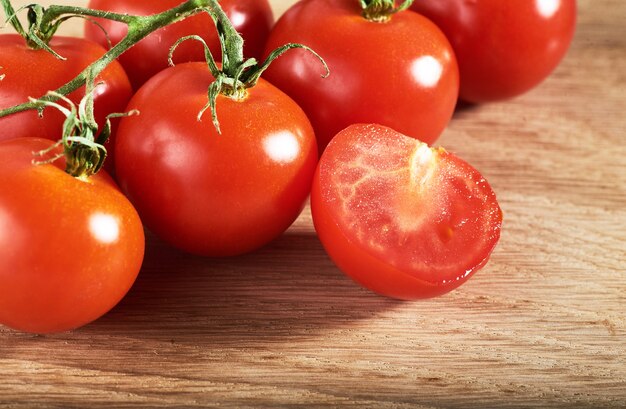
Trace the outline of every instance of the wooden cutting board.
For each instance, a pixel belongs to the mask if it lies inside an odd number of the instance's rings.
[[[472,163],[488,178],[498,195],[505,217],[501,241],[488,265],[460,289],[440,298],[415,302],[399,302],[374,295],[351,282],[329,261],[314,233],[308,208],[284,236],[257,253],[229,260],[215,260],[186,256],[150,237],[144,267],[135,286],[119,306],[98,321],[77,331],[51,336],[32,336],[0,327],[0,407],[121,407],[125,406],[314,407],[440,408],[459,407],[521,408],[526,407],[593,408],[626,407],[626,4],[622,0],[579,0],[579,25],[575,41],[565,61],[545,83],[526,95],[507,102],[474,107],[457,113],[439,143]],[[294,1],[275,1],[277,15]],[[80,22],[64,30],[78,34]]]

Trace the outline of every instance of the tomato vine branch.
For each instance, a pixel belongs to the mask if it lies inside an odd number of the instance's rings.
[[[303,48],[314,54],[321,62],[325,69],[324,77],[330,74],[327,65],[319,55],[308,47],[300,44],[288,44],[275,50],[260,65],[255,58],[245,59],[243,52],[243,39],[234,27],[216,0],[188,0],[173,8],[158,14],[147,16],[135,16],[72,6],[53,5],[47,8],[35,4],[24,7],[28,10],[28,31],[23,29],[9,0],[0,0],[10,22],[31,48],[45,50],[62,59],[48,44],[50,40],[61,24],[73,17],[108,19],[126,24],[128,28],[126,36],[101,57],[87,67],[76,77],[59,88],[36,99],[32,98],[27,102],[0,111],[0,118],[35,108],[42,114],[45,107],[53,107],[62,111],[67,117],[63,127],[63,138],[54,146],[63,145],[63,154],[66,158],[66,172],[76,177],[87,177],[99,171],[103,164],[107,154],[104,144],[111,133],[109,118],[128,114],[112,114],[108,116],[103,130],[98,135],[98,126],[94,117],[94,92],[96,78],[106,67],[131,47],[156,30],[201,12],[207,12],[215,22],[221,46],[222,65],[218,66],[207,44],[198,36],[185,37],[176,42],[170,51],[169,61],[172,65],[172,55],[179,44],[190,39],[201,41],[204,45],[206,61],[215,81],[209,86],[207,103],[198,114],[198,121],[210,107],[214,126],[220,134],[216,110],[217,97],[221,94],[236,99],[244,98],[247,88],[253,87],[270,64],[283,53],[292,48]],[[86,84],[86,94],[77,107],[65,96]],[[58,99],[64,101],[69,108],[57,103]]]
[[[38,100],[26,102],[0,111],[0,118],[6,116],[32,109],[43,110],[43,102],[48,101],[53,102],[58,100],[60,95],[66,95],[85,85],[89,75],[96,77],[112,62],[135,44],[153,32],[168,25],[184,19],[192,15],[205,11],[207,7],[218,7],[216,0],[188,0],[173,8],[158,14],[147,16],[134,16],[72,6],[51,6],[45,9],[35,5],[28,7],[35,15],[35,23],[30,19],[32,25],[27,34],[22,30],[29,39],[39,44],[49,40],[48,36],[58,28],[59,24],[71,17],[85,17],[110,19],[128,24],[128,33],[118,44],[113,47],[100,58],[84,69],[77,77],[50,93],[40,97]],[[17,20],[9,0],[1,0],[10,21]]]
[[[46,8],[36,5],[29,5],[29,29],[27,33],[21,32],[31,46],[45,49],[61,58],[46,45],[49,39],[63,22],[72,17],[95,18],[104,18],[128,24],[127,35],[99,59],[86,68],[75,78],[54,91],[34,100],[0,111],[0,118],[9,115],[31,109],[42,110],[46,102],[53,102],[59,99],[59,95],[66,95],[84,85],[91,75],[93,79],[112,62],[132,46],[156,30],[200,12],[207,12],[215,22],[220,40],[222,55],[222,66],[220,70],[206,43],[205,55],[209,68],[215,79],[208,91],[208,104],[199,112],[198,119],[201,119],[203,113],[210,107],[214,124],[219,133],[219,126],[215,106],[218,95],[222,94],[236,98],[244,97],[246,89],[254,86],[262,74],[274,60],[288,50],[295,48],[302,48],[312,53],[320,60],[325,70],[324,78],[329,75],[328,67],[322,58],[306,45],[291,43],[275,49],[261,65],[253,58],[245,59],[243,53],[243,39],[234,27],[216,0],[188,0],[178,6],[161,13],[149,16],[135,16],[72,6],[62,6],[54,5]],[[9,0],[0,0],[18,32],[20,26]],[[181,39],[173,46],[170,55],[170,62],[174,51],[181,42],[192,39],[204,42],[199,36],[190,36]]]

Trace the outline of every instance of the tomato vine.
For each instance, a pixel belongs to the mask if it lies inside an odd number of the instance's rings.
[[[31,109],[40,109],[45,101],[58,101],[58,95],[66,95],[86,84],[88,78],[95,78],[104,68],[139,41],[154,31],[200,12],[214,13],[214,9],[219,7],[216,0],[188,0],[173,8],[151,16],[138,16],[115,13],[74,6],[55,5],[45,8],[38,5],[30,5],[26,7],[29,11],[29,31],[24,30],[19,22],[9,0],[1,0],[4,9],[17,32],[23,36],[29,44],[35,44],[41,47],[64,21],[73,17],[83,17],[88,18],[97,17],[125,23],[128,27],[128,32],[122,41],[113,47],[99,59],[87,67],[75,78],[49,94],[36,101],[31,101],[8,108],[0,111],[0,118],[6,116]]]
[[[219,134],[220,129],[216,111],[217,96],[221,94],[237,99],[245,98],[246,89],[255,86],[261,75],[275,59],[288,50],[294,48],[302,48],[314,54],[324,66],[327,76],[329,72],[325,62],[315,51],[302,44],[290,43],[277,48],[261,64],[254,58],[246,59],[243,54],[243,39],[234,27],[216,0],[188,0],[173,8],[157,14],[148,16],[136,16],[73,6],[53,5],[47,8],[34,4],[25,7],[28,11],[28,30],[24,29],[17,17],[14,9],[9,0],[0,0],[11,24],[15,29],[27,42],[32,49],[44,49],[59,58],[64,58],[48,46],[49,40],[63,22],[74,17],[107,19],[127,24],[128,30],[127,35],[100,58],[87,67],[76,77],[56,90],[52,91],[41,97],[0,111],[0,118],[5,116],[32,109],[42,110],[69,93],[84,85],[91,91],[94,87],[93,81],[108,65],[135,44],[156,30],[201,12],[207,12],[216,23],[222,50],[222,63],[220,69],[203,38],[196,36],[184,37],[174,44],[170,53],[170,63],[173,64],[171,57],[178,45],[184,41],[191,39],[199,40],[204,44],[207,66],[216,80],[208,88],[208,102],[198,115],[198,121],[207,109],[211,109],[213,123]],[[81,108],[84,118],[77,122],[73,122],[76,116],[72,113],[68,113],[68,128],[80,130],[83,134],[74,141],[85,146],[69,150],[68,131],[64,132],[63,143],[68,164],[68,173],[80,176],[93,174],[101,168],[106,152],[102,145],[110,133],[108,122],[98,141],[94,140],[98,125],[93,118],[93,99],[88,91]],[[86,151],[91,152],[88,156],[77,153]],[[124,114],[111,114],[115,116]]]

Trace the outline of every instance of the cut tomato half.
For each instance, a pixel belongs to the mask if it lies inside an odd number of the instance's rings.
[[[500,236],[502,213],[492,188],[476,169],[453,154],[441,148],[434,148],[384,126],[359,124],[348,127],[334,138],[322,156],[314,180],[311,202],[314,225],[321,241],[329,255],[341,270],[366,287],[381,294],[400,299],[417,299],[443,294],[459,286],[486,263]]]

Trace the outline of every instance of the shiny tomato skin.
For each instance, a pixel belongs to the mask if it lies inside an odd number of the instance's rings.
[[[171,47],[178,39],[192,34],[200,35],[208,44],[216,60],[221,60],[221,51],[214,23],[209,14],[201,13],[159,30],[140,42],[124,54],[119,59],[128,74],[135,89],[137,89],[151,77],[168,66],[168,54]],[[247,57],[260,58],[274,19],[268,0],[221,0],[220,4],[237,30],[244,37],[244,52]],[[90,0],[89,4],[90,8],[137,15],[150,15],[165,11],[182,3],[182,0]],[[103,19],[94,19],[102,28],[90,21],[85,22],[85,33],[86,37],[108,48],[107,39],[102,29],[106,31],[112,44],[117,44],[128,32],[125,24]],[[174,56],[175,63],[194,61],[205,61],[203,45],[195,41],[190,41],[179,46]]]
[[[434,21],[444,32],[452,44],[458,60],[461,80],[460,97],[468,102],[481,103],[507,99],[523,94],[539,84],[554,70],[567,52],[575,31],[577,9],[576,0],[519,0],[513,1],[491,0],[436,0],[415,0],[411,8]]]
[[[20,138],[0,142],[0,324],[23,331],[35,333],[56,333],[80,327],[98,318],[115,306],[131,287],[140,269],[144,252],[144,232],[137,213],[112,180],[104,171],[85,180],[74,178],[63,171],[64,161],[60,160],[50,164],[33,164],[33,153],[51,147],[52,141],[37,138]]]
[[[448,292],[459,286],[486,263],[500,236],[502,214],[493,191],[478,171],[454,155],[442,149],[433,149],[415,140],[383,126],[357,124],[347,128],[335,137],[321,157],[314,179],[311,196],[311,207],[314,225],[322,244],[338,267],[360,284],[378,293],[395,298],[409,300],[437,296]]]
[[[24,39],[16,34],[0,35],[0,74],[6,75],[0,83],[0,110],[26,102],[29,97],[38,98],[44,95],[49,91],[57,89],[74,78],[85,68],[105,53],[105,49],[93,42],[79,38],[56,36],[50,41],[50,47],[67,60],[60,60],[44,50],[32,50],[26,44]],[[62,138],[62,129],[65,116],[55,108],[46,107],[41,118],[35,109],[0,118],[0,141],[19,137],[38,137],[56,141]],[[103,127],[107,114],[123,112],[132,95],[132,89],[127,76],[119,63],[113,62],[97,77],[97,81],[102,83],[97,89],[94,100],[95,116],[99,126]],[[84,96],[86,88],[82,87],[67,96],[77,105]],[[114,168],[112,155],[105,163],[105,168],[110,172]],[[106,145],[111,156],[115,131]],[[113,120],[114,129],[117,125],[117,121]]]
[[[458,96],[458,68],[450,44],[440,30],[427,19],[410,11],[397,13],[384,23],[369,21],[362,17],[360,3],[352,0],[305,0],[297,3],[280,18],[273,29],[266,47],[266,54],[283,44],[294,42],[309,46],[324,58],[330,70],[329,78],[321,79],[323,67],[313,55],[303,50],[293,50],[276,60],[265,74],[265,78],[292,97],[306,112],[314,127],[320,152],[337,132],[354,123],[379,123],[393,128],[431,144],[437,139],[451,118]]]
[[[219,95],[217,102],[217,112],[222,134],[217,134],[208,110],[199,122],[197,116],[207,100],[207,89],[213,78],[204,63],[185,63],[162,71],[145,84],[130,101],[129,109],[139,109],[141,115],[122,119],[116,147],[118,181],[136,207],[147,227],[165,241],[187,252],[207,256],[233,256],[251,251],[264,245],[287,229],[299,214],[309,193],[317,158],[315,139],[310,123],[300,108],[284,94],[262,79],[249,92],[245,99],[238,101]]]

